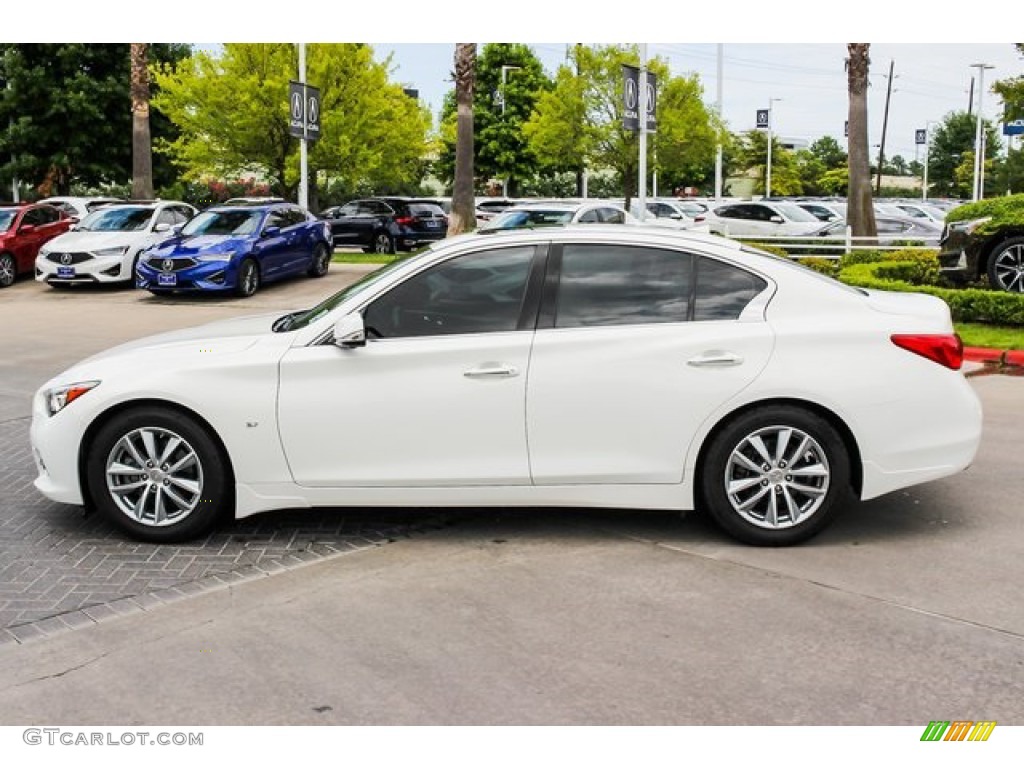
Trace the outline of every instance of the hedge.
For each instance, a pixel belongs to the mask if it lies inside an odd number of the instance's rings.
[[[1024,295],[1019,294],[970,288],[964,289],[945,288],[932,285],[912,284],[907,278],[920,273],[920,265],[909,262],[895,262],[881,261],[853,264],[842,269],[839,278],[844,283],[862,288],[923,293],[939,297],[949,305],[953,319],[960,322],[977,322],[1013,326],[1024,326]]]
[[[947,224],[955,222],[991,217],[991,220],[979,226],[976,232],[983,235],[992,234],[1005,227],[1011,226],[1024,227],[1024,194],[1017,194],[964,204],[953,209],[946,214],[945,220]]]

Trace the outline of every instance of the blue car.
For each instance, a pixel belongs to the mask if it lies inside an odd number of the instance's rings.
[[[302,274],[320,278],[327,273],[333,248],[330,227],[298,206],[284,202],[216,206],[202,212],[187,222],[174,236],[147,249],[140,257],[136,272],[136,285],[156,294],[176,292],[232,292],[244,298],[253,295],[263,283]]]

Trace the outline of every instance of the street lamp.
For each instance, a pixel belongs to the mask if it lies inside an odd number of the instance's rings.
[[[506,85],[508,72],[522,69],[522,67],[513,65],[501,65],[500,72],[501,85],[500,86],[501,108],[501,112],[503,120],[506,112]],[[507,178],[502,178],[502,196],[507,197]]]
[[[984,90],[984,70],[989,69],[994,69],[994,65],[982,63],[977,63],[970,66],[978,69],[979,86],[978,91],[978,107],[976,119],[976,126],[975,149],[972,201],[979,201],[983,196],[983,145],[982,110]]]
[[[773,121],[773,103],[784,100],[781,98],[769,98],[767,137],[767,154],[766,175],[765,198],[771,198],[771,170],[773,134],[772,135]]]

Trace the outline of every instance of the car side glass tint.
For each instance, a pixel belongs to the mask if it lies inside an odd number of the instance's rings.
[[[555,327],[566,328],[655,323],[685,322],[688,315],[692,256],[680,252],[635,246],[568,244],[563,249],[555,323]]]
[[[767,283],[761,278],[737,267],[706,257],[699,257],[697,271],[696,299],[693,319],[697,321],[736,320],[749,302],[766,287]]]
[[[364,323],[370,338],[392,338],[513,331],[517,328],[535,249],[533,245],[471,253],[452,259],[409,278],[370,304],[364,314]]]

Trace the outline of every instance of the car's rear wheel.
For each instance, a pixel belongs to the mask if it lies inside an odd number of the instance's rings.
[[[135,538],[156,542],[178,541],[194,538],[208,531],[224,513],[231,511],[232,495],[229,468],[217,445],[205,427],[188,415],[164,407],[152,406],[137,408],[118,414],[101,428],[89,448],[86,470],[90,495],[97,509],[116,526]]]
[[[237,295],[244,298],[249,297],[256,293],[260,284],[260,276],[258,267],[255,261],[250,258],[246,258],[239,264],[237,282],[235,290]]]
[[[17,268],[15,260],[12,254],[4,253],[0,255],[0,288],[8,287],[14,283],[17,275]]]
[[[373,252],[380,254],[395,254],[395,241],[386,231],[382,231],[374,235]]]
[[[831,424],[823,418],[802,408],[778,405],[762,407],[740,415],[715,434],[703,461],[700,482],[701,499],[710,515],[721,528],[741,542],[763,546],[779,546],[799,543],[816,535],[832,521],[837,509],[837,501],[849,486],[849,457],[842,438]]]
[[[307,274],[311,277],[322,277],[326,275],[328,271],[331,259],[331,250],[326,244],[318,244],[313,251],[311,264]]]
[[[993,252],[988,261],[987,273],[990,284],[994,289],[1018,293],[1024,293],[1024,237],[1017,237],[1005,240]]]

